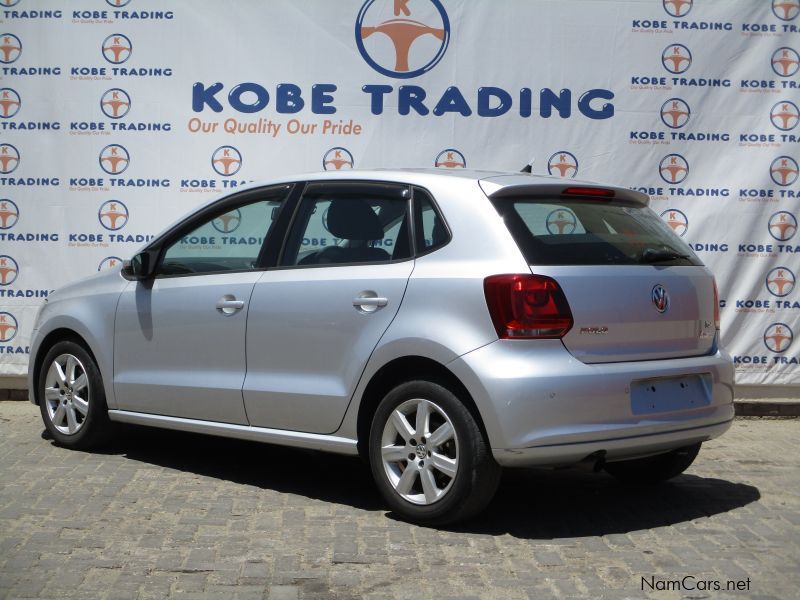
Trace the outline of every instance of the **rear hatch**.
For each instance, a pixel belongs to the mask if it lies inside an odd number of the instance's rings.
[[[715,286],[713,277],[692,251],[659,216],[646,206],[646,196],[629,191],[559,184],[543,186],[507,186],[494,190],[489,186],[484,187],[530,265],[532,274],[548,276],[560,284],[572,313],[573,326],[561,339],[568,351],[583,363],[595,363],[663,359],[696,356],[710,353],[715,345]]]

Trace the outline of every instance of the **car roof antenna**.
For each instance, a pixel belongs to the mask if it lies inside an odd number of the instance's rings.
[[[525,173],[532,173],[532,169],[533,159],[531,159],[528,164],[525,165],[520,171],[520,172]]]

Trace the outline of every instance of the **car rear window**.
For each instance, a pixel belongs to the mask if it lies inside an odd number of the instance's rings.
[[[701,265],[702,263],[690,249],[655,212],[645,206],[620,200],[509,197],[491,198],[495,207],[503,218],[512,236],[530,264],[553,265],[622,265],[645,264],[674,265]]]

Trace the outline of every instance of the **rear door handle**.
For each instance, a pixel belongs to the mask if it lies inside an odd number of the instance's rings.
[[[388,299],[384,297],[367,297],[365,298],[356,298],[352,301],[354,306],[369,306],[382,307],[388,305]]]
[[[227,294],[218,300],[216,304],[216,309],[225,315],[231,315],[244,307],[245,302],[241,300],[237,300],[234,296]]]
[[[357,308],[359,311],[367,313],[374,312],[380,308],[386,306],[388,303],[388,298],[375,296],[370,294],[357,297],[353,299],[353,306]]]

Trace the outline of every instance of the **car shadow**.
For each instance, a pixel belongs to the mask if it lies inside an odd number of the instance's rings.
[[[609,535],[667,526],[727,512],[759,500],[761,496],[758,487],[716,478],[691,475],[691,466],[689,472],[661,484],[649,486],[632,486],[622,484],[605,472],[592,473],[574,469],[545,470],[537,469],[522,469],[506,470],[490,509],[469,522],[455,526],[449,530],[495,535],[504,534],[527,539],[551,539]]]
[[[575,469],[546,470],[514,469],[505,471],[496,495],[488,509],[472,520],[445,529],[455,532],[511,535],[527,539],[552,539],[608,535],[671,525],[726,512],[759,500],[760,491],[751,485],[714,478],[685,474],[663,484],[645,487],[626,486],[604,473],[590,473]],[[383,510],[385,506],[373,483],[369,467],[358,458],[189,433],[126,425],[105,453],[122,455],[128,459],[195,474],[371,511]],[[388,518],[399,519],[395,514],[387,513]]]

